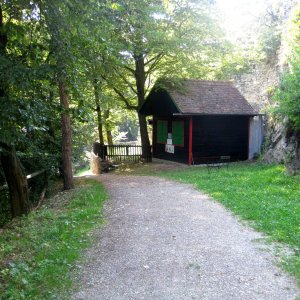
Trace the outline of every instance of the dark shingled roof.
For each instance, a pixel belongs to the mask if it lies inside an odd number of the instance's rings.
[[[145,102],[140,109],[140,113],[148,115],[190,114],[221,115],[248,115],[253,116],[258,114],[241,94],[233,85],[231,82],[219,81],[187,80],[184,80],[180,82],[178,89],[178,85],[164,84],[166,85],[156,84],[150,92]]]
[[[231,82],[219,81],[186,80],[184,80],[183,85],[182,92],[171,88],[167,90],[168,93],[181,113],[186,114],[207,114],[246,115],[255,115],[257,114],[248,102],[234,86]]]

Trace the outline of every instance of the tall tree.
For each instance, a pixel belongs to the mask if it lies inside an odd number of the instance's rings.
[[[1,123],[0,130],[1,128],[0,141],[0,158],[5,176],[9,189],[10,195],[11,211],[13,217],[19,216],[23,214],[27,214],[29,210],[28,191],[27,179],[20,161],[17,157],[13,139],[9,139],[6,135],[8,132],[8,119],[5,115],[5,111],[2,110],[4,107],[8,107],[8,110],[11,109],[11,105],[10,101],[9,92],[10,87],[8,78],[1,76],[0,84],[0,97],[1,109],[0,115]],[[7,28],[8,26],[4,22],[3,8],[0,2],[0,58],[2,63],[1,72],[10,65],[11,61],[7,53],[7,49],[6,49],[8,41]]]
[[[113,28],[110,43],[110,49],[113,55],[109,57],[114,75],[104,77],[108,84],[124,104],[127,109],[135,110],[138,114],[141,140],[144,158],[149,157],[150,144],[148,135],[146,117],[138,113],[138,108],[144,103],[146,96],[155,79],[161,76],[169,75],[185,77],[191,76],[199,78],[204,76],[204,67],[207,66],[208,55],[215,52],[216,46],[220,43],[212,21],[207,13],[208,1],[169,1],[169,6],[166,6],[166,1],[153,0],[149,1],[143,0],[125,0],[112,3],[109,18],[113,24]]]
[[[78,38],[78,31],[76,30],[76,26],[80,27],[82,18],[74,18],[74,16],[80,12],[82,2],[78,1],[71,3],[64,1],[40,1],[40,10],[45,19],[45,21],[50,37],[50,60],[56,71],[56,78],[61,107],[62,153],[62,169],[64,184],[64,189],[72,189],[74,186],[72,168],[72,148],[69,92],[68,86],[72,80],[72,76],[76,76],[76,66],[77,58],[74,44]]]
[[[86,27],[80,31],[82,32],[80,42],[77,44],[78,50],[81,54],[82,62],[84,66],[84,73],[87,80],[86,84],[86,88],[92,87],[93,91],[93,106],[96,113],[96,120],[98,132],[98,137],[100,144],[104,145],[104,127],[106,119],[108,118],[104,112],[105,104],[106,104],[103,98],[107,88],[103,78],[104,74],[107,76],[110,72],[111,68],[107,63],[107,57],[110,55],[107,41],[111,35],[110,31],[111,25],[108,21],[105,14],[106,6],[105,1],[99,1],[93,2],[92,0],[90,9],[87,13]],[[86,102],[85,100],[85,107],[87,107]]]

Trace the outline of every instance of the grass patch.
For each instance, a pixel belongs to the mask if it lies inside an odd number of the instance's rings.
[[[86,167],[82,168],[75,172],[75,176],[83,176],[90,171],[90,166],[84,166]]]
[[[289,246],[296,254],[283,258],[283,266],[295,276],[300,284],[300,177],[290,177],[285,174],[284,166],[278,165],[268,165],[260,163],[234,163],[229,166],[228,170],[225,168],[218,169],[208,172],[207,168],[193,167],[173,171],[157,172],[158,175],[181,181],[182,182],[194,184],[195,186],[208,194],[245,220],[251,221],[252,226],[268,235],[272,241],[283,243]]]
[[[27,216],[14,221],[9,228],[4,229],[0,234],[0,299],[61,299],[68,298],[72,285],[71,272],[76,271],[75,263],[79,258],[81,251],[91,243],[90,230],[102,222],[101,213],[103,203],[107,196],[103,187],[100,183],[87,179],[79,181],[75,190],[63,193],[53,198],[43,207],[37,211],[31,213]]]
[[[9,199],[9,195],[8,188],[4,187],[0,188],[0,228],[1,228],[7,223],[11,220],[11,212]]]

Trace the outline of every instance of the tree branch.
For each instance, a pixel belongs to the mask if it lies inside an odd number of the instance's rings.
[[[137,91],[133,86],[125,77],[126,76],[124,76],[119,72],[118,71],[115,67],[114,69],[119,77],[124,81],[127,86],[131,89],[133,93],[137,94]]]
[[[146,66],[156,59],[157,59],[158,55],[159,56],[163,54],[162,53],[158,54],[157,56],[155,56],[149,60],[148,59],[145,63],[145,67]]]
[[[147,78],[150,74],[153,70],[154,70],[161,59],[163,58],[164,54],[160,53],[160,54],[156,56],[154,60],[152,59],[150,60],[154,61],[150,67],[148,69],[146,73],[145,71],[146,77]]]
[[[119,91],[116,87],[112,86],[111,87],[120,98],[125,104],[127,109],[132,110],[138,111],[137,110],[138,108],[139,107],[131,104],[130,103],[127,98],[123,95],[121,91]]]
[[[107,83],[109,87],[113,89],[115,93],[119,96],[120,100],[125,103],[127,109],[132,110],[138,111],[138,106],[136,105],[132,105],[129,100],[130,99],[127,99],[121,91],[109,82],[109,81],[104,75],[100,75]]]
[[[129,71],[134,75],[135,75],[135,70],[127,66],[122,66]]]

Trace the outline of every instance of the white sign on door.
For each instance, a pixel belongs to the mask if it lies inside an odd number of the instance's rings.
[[[165,147],[165,152],[172,153],[174,154],[175,150],[175,149],[174,145],[172,145],[166,144]]]

